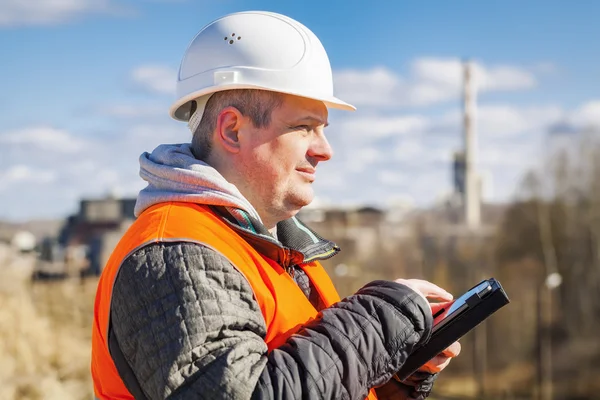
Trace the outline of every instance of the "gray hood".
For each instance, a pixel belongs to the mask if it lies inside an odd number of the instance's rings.
[[[135,207],[135,217],[139,216],[144,210],[158,203],[172,201],[221,206],[227,207],[230,213],[244,226],[250,223],[247,214],[261,221],[257,212],[233,184],[229,183],[218,171],[206,163],[195,158],[191,150],[190,143],[184,144],[166,144],[160,145],[151,153],[145,152],[139,157],[140,167],[140,176],[148,183],[147,187],[140,191]]]

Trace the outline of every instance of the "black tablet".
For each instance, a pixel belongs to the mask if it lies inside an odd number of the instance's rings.
[[[454,301],[448,309],[441,309],[434,316],[434,324],[430,339],[411,354],[396,375],[396,379],[404,380],[425,364],[482,322],[499,309],[509,303],[508,297],[499,282],[495,278],[490,278],[479,283]]]

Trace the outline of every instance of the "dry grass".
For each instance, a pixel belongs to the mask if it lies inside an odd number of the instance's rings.
[[[30,283],[29,278],[34,259],[22,257],[6,261],[0,257],[0,399],[5,400],[29,399],[62,400],[92,399],[93,393],[90,371],[91,329],[94,296],[97,283],[96,279]],[[562,366],[555,373],[556,392],[565,394],[562,398],[592,399],[600,390],[600,380],[596,379],[600,372],[597,367],[600,351],[600,341],[594,339],[589,342],[573,343],[555,354],[557,365]],[[513,365],[503,371],[488,374],[487,389],[489,393],[500,394],[510,400],[512,392],[530,393],[535,373],[532,362]],[[474,398],[476,387],[472,374],[457,375],[451,373],[438,380],[434,393],[463,398]]]
[[[89,370],[90,358],[91,322],[96,280],[31,283],[27,278],[32,260],[25,258],[21,258],[8,265],[3,265],[0,269],[0,389],[0,399],[37,399],[54,400],[87,399],[94,398]]]

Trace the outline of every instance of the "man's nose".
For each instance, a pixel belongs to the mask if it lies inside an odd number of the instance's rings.
[[[327,139],[322,132],[316,135],[309,148],[308,155],[311,157],[313,157],[319,161],[326,161],[330,159],[333,155],[333,150]]]

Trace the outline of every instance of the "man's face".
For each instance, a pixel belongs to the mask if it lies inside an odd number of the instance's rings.
[[[317,164],[331,158],[332,150],[324,134],[324,129],[327,124],[328,111],[322,102],[289,95],[285,95],[283,105],[272,111],[270,127],[256,129],[250,121],[247,128],[240,132],[240,140],[243,144],[238,155],[238,169],[245,177],[245,187],[241,190],[261,215],[267,215],[278,220],[288,219],[311,202],[314,196],[313,186]]]

